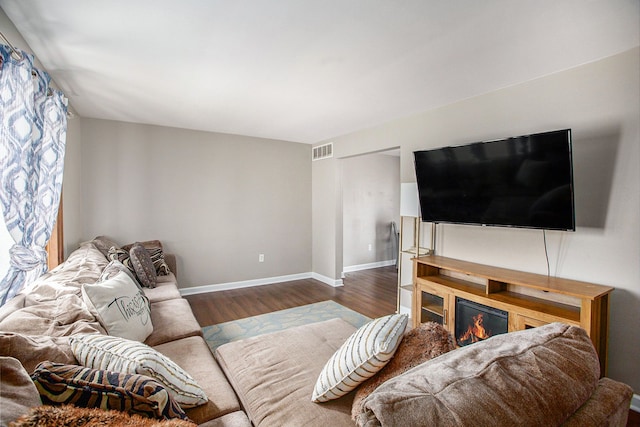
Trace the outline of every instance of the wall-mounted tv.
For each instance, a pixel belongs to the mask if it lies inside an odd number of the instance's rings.
[[[565,129],[498,140],[414,152],[416,174],[422,220],[427,222],[516,227],[555,230],[575,230],[571,129]]]

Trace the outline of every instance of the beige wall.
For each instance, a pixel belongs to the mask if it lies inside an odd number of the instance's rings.
[[[82,185],[83,181],[81,156],[82,150],[82,119],[76,116],[68,119],[67,128],[67,133],[65,153],[65,163],[63,181],[63,219],[64,225],[63,240],[65,259],[71,252],[77,248],[80,242],[86,239],[83,235],[82,225],[83,223],[83,212]]]
[[[546,232],[552,274],[616,287],[611,299],[609,376],[625,382],[640,392],[640,371],[636,362],[640,359],[640,341],[629,334],[640,324],[640,92],[640,49],[637,48],[599,61],[467,100],[370,129],[331,139],[334,144],[335,162],[339,159],[396,145],[401,145],[401,182],[415,181],[412,154],[414,150],[471,142],[563,128],[573,129],[577,229],[576,233]],[[439,225],[437,250],[441,255],[545,274],[546,268],[542,231],[486,227]],[[337,253],[331,242],[342,240],[342,233],[324,237],[314,241],[313,266],[325,266]],[[331,223],[316,223],[316,217],[330,218],[329,209],[334,209],[335,203],[325,197],[325,211],[314,211],[314,238],[319,227],[336,232]],[[335,168],[326,163],[320,168],[313,165],[313,182],[331,182]],[[314,206],[319,206],[314,192]]]
[[[182,288],[227,283],[311,272],[311,149],[308,145],[256,138],[92,119],[82,119],[82,150],[83,240],[104,234],[122,244],[138,240],[161,239],[168,251],[178,254],[179,283]],[[258,262],[260,252],[266,256],[263,263]]]
[[[398,156],[382,154],[370,154],[342,159],[343,205],[343,269],[356,268],[395,259],[397,255],[390,225],[392,221],[399,223],[400,189],[400,160]]]

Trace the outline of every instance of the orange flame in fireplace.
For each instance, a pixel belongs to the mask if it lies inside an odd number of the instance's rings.
[[[490,336],[487,332],[483,326],[483,315],[484,314],[480,313],[472,317],[472,322],[469,326],[465,333],[460,336],[458,342],[464,342],[469,340],[473,343],[489,338]]]

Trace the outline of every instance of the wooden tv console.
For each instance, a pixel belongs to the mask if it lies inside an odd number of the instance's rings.
[[[414,286],[412,315],[414,327],[423,322],[432,321],[440,323],[453,334],[455,334],[456,296],[508,312],[508,332],[516,331],[539,326],[553,322],[561,322],[579,326],[585,329],[591,338],[599,357],[601,368],[601,375],[605,375],[607,363],[609,296],[614,288],[590,283],[507,269],[448,258],[440,256],[432,255],[414,258],[413,281]]]

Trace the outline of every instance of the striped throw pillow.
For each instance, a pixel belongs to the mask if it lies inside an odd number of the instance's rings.
[[[78,361],[84,366],[91,368],[125,373],[146,375],[161,383],[169,392],[176,402],[184,408],[194,407],[206,403],[208,399],[204,391],[188,373],[167,357],[145,344],[117,337],[102,335],[79,334],[70,338],[71,349]]]
[[[407,314],[394,314],[372,320],[354,332],[329,360],[321,372],[315,386],[312,396],[312,402],[324,402],[338,398],[348,393],[383,368],[393,356],[403,336],[408,320]]]
[[[39,364],[31,376],[44,404],[72,404],[79,407],[110,409],[114,409],[132,414],[139,414],[149,418],[166,419],[188,419],[181,407],[173,400],[165,388],[150,377],[134,374],[128,374],[92,369],[80,366],[55,363],[47,361]]]

